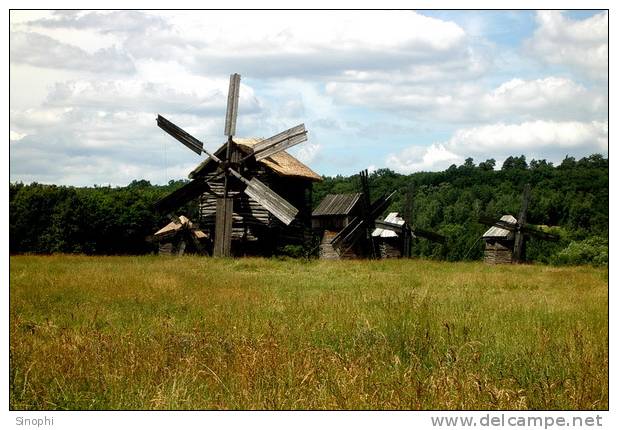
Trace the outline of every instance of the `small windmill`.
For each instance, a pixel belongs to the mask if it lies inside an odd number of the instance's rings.
[[[373,258],[378,256],[372,236],[376,220],[388,207],[392,199],[396,192],[386,195],[382,195],[372,203],[370,197],[368,179],[368,170],[360,171],[361,195],[361,213],[349,222],[337,235],[333,237],[330,243],[334,249],[336,249],[339,255],[344,255],[354,247],[358,248],[359,256]]]
[[[203,241],[208,239],[207,235],[200,229],[199,225],[193,223],[186,217],[182,215],[178,217],[170,215],[171,222],[156,232],[149,240],[154,243],[158,243],[160,255],[175,255],[182,256],[187,249],[200,254],[204,253]]]
[[[219,165],[219,173],[224,179],[222,192],[215,193],[203,178],[197,178],[159,201],[154,207],[161,212],[167,212],[207,190],[216,195],[216,211],[213,256],[231,256],[233,201],[231,194],[232,188],[243,192],[287,226],[293,221],[298,213],[297,209],[256,177],[244,177],[246,163],[259,161],[306,141],[308,136],[303,123],[255,144],[248,155],[238,149],[233,139],[235,133],[239,98],[240,74],[232,74],[230,78],[224,134],[227,138],[225,155],[221,158],[205,150],[203,143],[159,114],[157,120],[158,126],[184,145],[199,155],[205,153]]]
[[[446,243],[446,237],[434,232],[416,227],[413,222],[413,207],[414,185],[415,184],[411,183],[405,194],[403,213],[403,219],[399,214],[394,212],[390,214],[383,220],[376,220],[374,223],[378,230],[373,233],[374,237],[386,236],[382,230],[390,231],[396,234],[399,241],[400,241],[401,257],[410,257],[412,254],[412,248],[413,240],[418,237],[443,244]]]
[[[526,222],[526,218],[529,204],[530,192],[530,184],[526,184],[523,191],[521,208],[517,219],[508,214],[499,219],[487,216],[479,216],[479,223],[490,226],[483,236],[486,242],[485,259],[488,262],[513,262],[518,263],[525,261],[525,242],[526,236],[531,236],[541,240],[554,241],[558,241],[559,237],[553,234],[547,233],[534,227]]]

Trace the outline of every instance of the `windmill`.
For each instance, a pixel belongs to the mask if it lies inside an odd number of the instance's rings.
[[[340,256],[345,254],[353,248],[357,249],[356,254],[361,257],[374,258],[378,257],[372,235],[375,225],[376,219],[388,208],[396,191],[388,195],[384,194],[372,203],[369,192],[368,170],[360,171],[360,180],[361,190],[360,197],[360,214],[355,217],[330,240],[330,244],[337,252]]]
[[[231,252],[234,199],[231,191],[240,191],[255,201],[285,225],[290,225],[298,213],[298,209],[254,176],[246,177],[247,165],[270,157],[307,140],[307,132],[303,123],[266,139],[260,141],[250,148],[249,153],[240,150],[234,140],[238,110],[240,79],[240,74],[232,74],[230,77],[224,133],[227,138],[224,152],[218,151],[219,156],[205,150],[202,142],[159,114],[156,121],[159,127],[198,155],[205,154],[218,164],[218,176],[223,176],[223,186],[221,190],[214,191],[205,179],[199,177],[162,199],[155,204],[155,209],[166,213],[207,191],[216,195],[216,209],[213,256],[230,256]]]
[[[159,230],[148,240],[158,244],[160,255],[176,255],[181,256],[185,253],[187,249],[196,253],[203,254],[204,250],[203,241],[208,239],[207,235],[200,229],[199,225],[193,223],[186,217],[182,215],[179,217],[170,214],[170,223]]]
[[[414,239],[419,237],[442,244],[446,244],[446,237],[434,232],[416,227],[413,221],[413,205],[414,185],[412,182],[406,191],[405,196],[403,212],[403,217],[400,217],[398,213],[394,212],[390,213],[384,220],[376,220],[374,223],[376,227],[372,235],[375,239],[382,238],[383,244],[381,244],[381,255],[389,256],[388,248],[392,248],[397,249],[401,257],[411,257],[412,253],[412,247]],[[388,246],[390,241],[396,242],[396,246]]]
[[[483,238],[486,242],[485,255],[485,261],[491,263],[512,262],[519,263],[525,261],[525,240],[527,235],[541,240],[554,241],[558,241],[559,237],[553,234],[547,233],[526,223],[527,211],[528,211],[530,195],[530,184],[526,184],[522,196],[522,201],[518,219],[510,215],[505,215],[499,219],[483,215],[479,217],[479,223],[492,227],[484,233]]]

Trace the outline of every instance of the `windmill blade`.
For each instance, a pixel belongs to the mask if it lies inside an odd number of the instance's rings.
[[[237,116],[238,112],[239,91],[240,83],[240,75],[235,73],[235,74],[230,75],[230,80],[228,93],[226,117],[225,122],[225,129],[224,134],[229,137],[235,134]]]
[[[382,196],[375,201],[370,207],[369,212],[369,216],[372,221],[381,215],[387,209],[391,202],[393,197],[396,193],[396,190],[387,196]]]
[[[415,236],[420,237],[436,242],[443,244],[446,243],[446,237],[437,233],[431,231],[420,229],[416,227],[412,229],[412,231]]]
[[[203,143],[191,135],[162,116],[158,114],[157,121],[157,125],[181,143],[199,155],[203,152]]]
[[[524,225],[521,230],[524,234],[529,235],[542,240],[553,241],[559,241],[560,237],[557,235],[545,232],[539,229],[533,227],[529,225]]]
[[[154,205],[154,209],[162,213],[167,213],[171,212],[180,206],[204,193],[208,191],[212,192],[208,184],[204,181],[200,179],[196,179],[183,186],[170,194],[157,201]]]
[[[382,196],[375,201],[370,207],[367,221],[361,217],[356,217],[335,236],[331,241],[332,245],[337,248],[341,248],[345,245],[348,249],[356,243],[362,236],[368,226],[368,222],[369,219],[373,222],[386,210],[392,199],[395,193],[395,191],[388,196]]]
[[[253,155],[257,161],[299,144],[307,140],[307,132],[303,123],[262,141],[256,144],[253,149]]]
[[[403,225],[396,224],[381,220],[375,220],[374,223],[375,227],[383,229],[392,231],[400,235],[403,231]]]
[[[498,218],[481,215],[478,220],[479,223],[489,226],[495,226],[510,231],[517,231],[517,224],[504,221]]]
[[[346,252],[350,248],[362,237],[366,231],[366,222],[360,217],[356,217],[337,234],[337,235],[331,239],[331,244],[333,247],[339,249],[346,247],[340,254]]]
[[[241,181],[247,185],[244,191],[247,195],[256,201],[287,226],[294,220],[299,211],[296,208],[255,177],[249,181],[233,169],[229,168],[229,172]]]

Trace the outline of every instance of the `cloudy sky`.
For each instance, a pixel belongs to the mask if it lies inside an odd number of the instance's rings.
[[[544,158],[558,163],[568,154],[577,158],[595,153],[608,154],[608,12],[590,11],[425,11],[346,11],[332,12],[250,11],[144,11],[67,12],[13,11],[10,16],[10,180],[71,185],[124,185],[137,178],[159,183],[185,177],[201,159],[156,127],[156,114],[162,114],[197,137],[211,150],[222,144],[228,76],[235,71],[242,75],[237,136],[267,137],[304,121],[309,132],[309,141],[289,151],[322,175],[351,174],[361,169],[386,167],[402,173],[441,170],[472,156],[477,163],[493,157],[500,164],[507,156],[525,154],[528,160]]]

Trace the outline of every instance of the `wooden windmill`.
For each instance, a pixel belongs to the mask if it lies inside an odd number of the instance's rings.
[[[369,193],[368,170],[360,171],[360,176],[361,192],[359,197],[360,205],[360,213],[355,217],[330,240],[330,245],[336,250],[339,255],[346,255],[350,250],[354,250],[355,257],[375,258],[379,256],[372,237],[372,233],[375,228],[375,223],[377,219],[389,206],[396,191],[388,195],[383,195],[373,202],[372,201]]]
[[[201,254],[205,253],[203,244],[208,238],[206,234],[200,229],[199,225],[193,223],[186,217],[182,215],[178,217],[171,215],[171,222],[156,232],[148,241],[158,244],[159,251],[159,255],[173,255],[182,256],[186,251]]]
[[[411,257],[412,253],[412,247],[414,239],[418,237],[443,244],[446,243],[446,237],[434,232],[416,227],[413,221],[413,206],[414,184],[412,183],[406,191],[403,212],[403,218],[396,212],[389,213],[384,220],[376,220],[374,223],[376,228],[372,234],[374,241],[378,241],[378,245],[381,257],[393,257],[391,256]]]
[[[530,190],[530,184],[526,184],[522,196],[522,202],[518,219],[510,215],[505,215],[499,219],[487,216],[480,216],[478,222],[492,227],[484,233],[483,238],[485,241],[485,261],[489,263],[519,263],[525,261],[525,244],[526,236],[534,237],[541,240],[558,241],[559,237],[555,235],[542,231],[529,224],[526,223],[527,211],[529,206]]]
[[[231,252],[234,199],[233,195],[244,193],[286,226],[292,224],[299,210],[251,173],[247,166],[277,155],[283,151],[307,140],[307,132],[302,124],[256,143],[250,147],[237,145],[234,139],[238,109],[240,82],[240,75],[234,73],[230,78],[224,134],[227,138],[224,151],[220,150],[212,154],[205,150],[203,143],[159,114],[157,120],[158,126],[191,150],[200,155],[204,153],[218,164],[218,178],[223,177],[223,187],[215,191],[204,177],[197,177],[187,184],[159,201],[155,206],[157,210],[167,213],[205,192],[216,195],[216,208],[213,256],[230,256]]]

